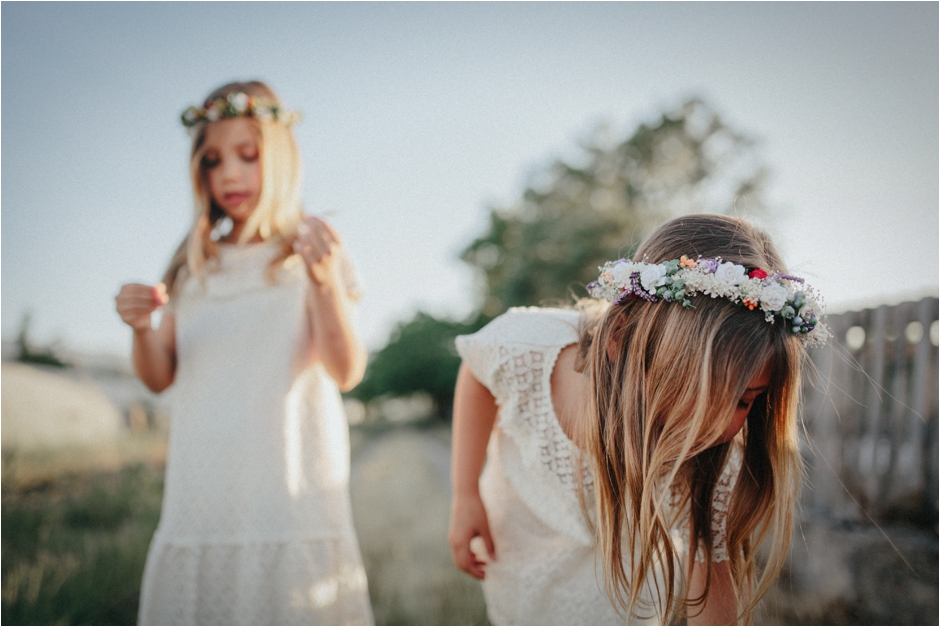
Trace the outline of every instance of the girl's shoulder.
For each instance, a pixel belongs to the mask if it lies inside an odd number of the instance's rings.
[[[456,337],[455,343],[458,354],[480,382],[484,384],[500,400],[511,392],[498,375],[503,369],[515,367],[516,361],[520,361],[521,367],[526,363],[553,361],[562,347],[579,341],[580,312],[573,310],[528,307],[511,309],[499,316],[475,333]]]

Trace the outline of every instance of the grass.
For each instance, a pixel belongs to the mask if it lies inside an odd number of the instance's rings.
[[[4,479],[2,491],[2,623],[7,624],[136,624],[140,580],[149,543],[158,521],[163,481],[162,468],[134,463],[119,470],[64,474],[35,484],[13,484]]]
[[[163,485],[164,440],[144,437],[121,445],[120,450],[97,453],[69,451],[53,456],[4,456],[2,480],[2,611],[1,624],[132,624],[136,623],[140,582],[149,543],[158,521]],[[449,514],[448,429],[433,425],[414,427],[352,429],[353,466],[351,482],[352,504],[376,622],[380,625],[487,624],[480,585],[452,565],[446,535]],[[856,594],[821,608],[811,603],[812,592],[783,576],[758,616],[762,624],[834,624],[839,623],[936,624],[936,538],[911,533],[894,539],[918,572],[916,576],[875,530],[868,530],[869,541],[844,554],[853,558]],[[863,613],[865,599],[884,599],[898,620]],[[850,537],[824,536],[848,550]]]
[[[453,566],[446,537],[450,510],[449,463],[449,431],[398,429],[356,450],[352,479],[352,501],[358,537],[369,581],[369,587],[376,623],[381,625],[454,624],[488,624],[480,584]]]
[[[2,624],[76,624],[126,625],[136,623],[141,578],[149,544],[158,521],[163,487],[164,445],[160,439],[137,438],[103,454],[69,450],[58,455],[4,456],[2,482]],[[446,470],[446,451],[450,433],[443,429],[402,429],[374,431],[352,430],[353,459],[352,492],[355,518],[377,624],[486,624],[485,608],[479,584],[453,567],[445,537],[449,513],[449,483]]]

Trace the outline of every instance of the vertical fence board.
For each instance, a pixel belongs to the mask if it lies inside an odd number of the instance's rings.
[[[830,316],[828,321],[834,336],[830,346],[810,352],[818,373],[810,368],[804,381],[806,438],[803,442],[807,471],[807,487],[802,498],[804,515],[844,520],[864,521],[919,508],[936,510],[938,499],[937,400],[938,348],[930,340],[930,327],[938,318],[938,298],[926,298],[921,301]],[[865,329],[865,344],[853,350],[846,343],[846,333],[855,325]]]

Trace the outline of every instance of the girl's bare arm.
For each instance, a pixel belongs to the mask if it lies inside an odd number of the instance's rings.
[[[364,346],[359,339],[352,324],[349,298],[338,276],[336,267],[340,245],[339,237],[329,224],[315,217],[306,217],[293,248],[304,259],[311,282],[310,322],[314,344],[312,348],[314,357],[322,362],[327,372],[337,383],[341,390],[348,391],[360,382],[365,372],[367,354]]]
[[[490,559],[496,560],[495,546],[490,533],[486,513],[479,491],[479,479],[485,460],[486,450],[497,412],[496,400],[488,389],[477,380],[466,365],[462,365],[459,370],[454,402],[452,448],[452,476],[453,494],[451,520],[448,538],[451,545],[453,558],[458,567],[476,578],[483,579],[485,575],[484,562],[478,560],[470,549],[470,541],[479,535],[485,543]]]
[[[157,330],[151,328],[150,316],[153,311],[167,302],[166,293],[162,285],[151,286],[140,284],[127,284],[122,287],[115,300],[117,310],[125,323],[132,327],[134,331],[132,357],[137,374],[143,383],[154,392],[161,392],[171,385],[175,377],[176,361],[175,330],[175,317],[165,312]]]

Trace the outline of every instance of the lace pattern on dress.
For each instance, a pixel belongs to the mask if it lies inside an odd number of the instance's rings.
[[[727,541],[727,520],[731,497],[733,489],[736,484],[738,475],[741,468],[743,455],[739,446],[733,445],[730,457],[720,475],[713,494],[712,509],[711,531],[713,539],[713,552],[712,561],[717,563],[729,560]],[[704,556],[700,556],[701,550],[696,552],[696,561],[704,562]]]
[[[578,493],[577,449],[559,424],[552,402],[550,386],[551,373],[562,348],[577,341],[576,321],[579,314],[572,311],[527,309],[513,309],[474,335],[457,338],[457,347],[462,357],[480,381],[490,389],[500,407],[497,425],[513,443],[522,463],[522,472],[507,471],[507,478],[527,505],[549,525],[567,536],[584,544],[593,544],[593,537],[585,521]],[[589,498],[592,485],[590,468],[586,463],[580,474]],[[536,323],[533,314],[541,317]],[[507,469],[514,466],[507,460]]]
[[[495,377],[504,381],[507,389],[511,390],[510,400],[515,406],[515,414],[523,425],[536,434],[535,441],[539,463],[543,470],[555,477],[563,487],[577,491],[577,480],[574,460],[576,448],[559,423],[553,407],[550,389],[550,376],[561,349],[510,351],[506,346],[499,346],[499,367]],[[582,473],[583,480],[592,483],[589,473]],[[512,425],[507,425],[513,431]]]

